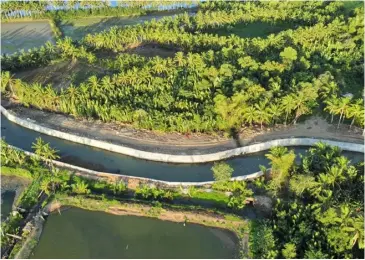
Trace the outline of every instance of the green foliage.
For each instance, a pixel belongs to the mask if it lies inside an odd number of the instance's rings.
[[[364,189],[363,163],[356,165],[351,165],[349,160],[341,154],[339,149],[319,142],[315,147],[309,149],[308,153],[302,157],[302,164],[292,168],[291,176],[288,184],[289,188],[284,199],[277,199],[275,205],[271,224],[273,228],[275,238],[279,241],[278,248],[283,258],[363,258],[364,238],[364,217],[363,213],[364,205],[363,201]],[[284,153],[273,153],[276,157]]]
[[[286,147],[274,147],[270,149],[270,153],[265,155],[270,161],[271,167],[272,165],[271,172],[271,181],[269,182],[268,189],[272,191],[274,194],[278,194],[282,188],[286,183],[288,181],[290,169],[291,169],[294,163],[295,159],[295,153],[291,150],[290,153]]]
[[[264,221],[251,221],[249,241],[250,247],[250,253],[252,256],[252,258],[260,259],[271,258],[276,258],[278,255],[277,242],[274,235],[269,223]]]
[[[214,165],[212,168],[213,174],[215,181],[225,181],[229,180],[232,176],[233,171],[234,171],[232,167],[228,164],[224,162],[217,162],[219,163],[214,163]]]
[[[114,195],[121,195],[126,192],[127,188],[127,185],[122,181],[118,181],[120,182],[116,182],[113,184],[113,188],[112,188]]]
[[[49,143],[45,143],[40,137],[38,138],[37,138],[35,143],[33,143],[32,147],[34,150],[36,155],[37,155],[42,159],[49,163],[52,159],[53,160],[60,158],[57,154],[58,151],[52,148],[51,148]]]
[[[191,198],[199,200],[203,200],[208,202],[212,202],[213,204],[214,205],[222,207],[226,207],[227,203],[228,205],[229,198],[226,194],[222,192],[216,191],[207,192],[202,190],[197,190],[193,195]]]
[[[240,210],[244,208],[246,203],[245,203],[247,198],[252,196],[253,194],[252,190],[248,189],[246,186],[246,182],[244,181],[232,181],[234,182],[230,182],[229,189],[232,193],[229,197],[228,206],[235,209]]]
[[[296,248],[295,244],[291,243],[286,243],[288,244],[285,244],[283,251],[282,249],[282,254],[285,259],[295,259],[296,257]]]
[[[141,185],[135,190],[135,194],[136,198],[140,198],[150,200],[167,201],[171,201],[173,200],[175,196],[175,192],[171,190],[168,190],[160,189],[156,187],[149,187],[148,185],[144,184],[142,185]]]
[[[1,175],[6,176],[14,176],[22,178],[24,178],[32,180],[33,176],[32,175],[28,170],[21,168],[16,168],[4,166],[1,166]]]
[[[88,184],[83,181],[79,181],[73,184],[71,184],[71,191],[76,194],[88,194],[90,193],[90,189],[88,189]]]
[[[21,215],[20,215],[17,211],[15,215],[11,214],[8,219],[7,221],[2,221],[1,224],[1,244],[2,248],[6,248],[10,245],[16,241],[14,237],[8,236],[4,234],[17,234],[19,230],[19,225],[23,219]]]
[[[346,119],[352,120],[351,125],[363,126],[361,87],[354,86],[350,79],[363,80],[363,7],[348,13],[341,2],[315,2],[310,4],[303,2],[252,3],[243,1],[205,5],[195,16],[184,14],[122,28],[114,27],[100,33],[87,35],[83,40],[74,43],[67,38],[31,51],[2,57],[2,69],[11,72],[25,68],[44,66],[57,59],[75,60],[80,59],[91,65],[109,69],[102,78],[91,77],[87,80],[60,91],[48,86],[42,86],[36,82],[31,84],[17,80],[11,84],[4,84],[3,91],[6,95],[11,95],[25,105],[80,117],[99,119],[106,122],[114,121],[130,124],[138,128],[186,133],[193,132],[215,132],[222,130],[231,133],[245,126],[260,125],[261,128],[283,123],[296,123],[305,115],[309,115],[331,101],[332,96],[337,97],[336,109],[328,108],[326,112],[339,117],[339,125]],[[240,23],[249,24],[257,21],[274,23],[289,23],[301,26],[264,38],[243,39],[236,36],[224,37],[202,33],[207,30],[232,26]],[[173,58],[143,58],[125,53],[115,59],[97,59],[99,52],[125,52],[136,46],[150,45],[179,50]],[[358,98],[350,101],[342,96],[345,89],[353,91]],[[3,77],[8,79],[10,74]]]

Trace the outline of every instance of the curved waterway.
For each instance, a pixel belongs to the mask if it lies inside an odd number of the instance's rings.
[[[45,224],[39,243],[30,258],[43,259],[62,258],[87,259],[104,258],[108,259],[117,258],[138,258],[142,259],[177,258],[185,259],[190,258],[200,259],[209,258],[221,259],[226,258],[234,258],[237,254],[237,238],[233,233],[228,231],[189,223],[185,226],[181,223],[170,222],[151,218],[131,216],[118,216],[102,212],[90,211],[77,208],[73,208],[62,211],[61,215],[57,213],[50,215]]]
[[[1,136],[10,144],[28,151],[32,151],[31,147],[36,138],[40,137],[58,150],[61,157],[60,161],[76,165],[82,167],[94,170],[114,173],[118,173],[131,176],[143,177],[166,181],[185,182],[200,182],[213,180],[211,168],[214,163],[192,164],[173,164],[143,160],[104,150],[71,142],[42,134],[22,127],[16,124],[11,122],[1,115]],[[224,160],[234,168],[233,176],[238,176],[247,175],[259,171],[259,165],[269,166],[265,154],[267,151],[237,157]],[[359,161],[363,159],[363,153],[345,152],[343,153],[354,161]],[[298,155],[300,153],[305,154],[306,147],[292,147]]]

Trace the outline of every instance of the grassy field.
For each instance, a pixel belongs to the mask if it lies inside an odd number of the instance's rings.
[[[280,32],[281,31],[294,28],[295,25],[286,23],[281,23],[273,24],[262,22],[255,22],[250,24],[240,23],[230,28],[231,29],[222,28],[207,30],[207,33],[217,34],[220,36],[228,36],[232,34],[236,35],[240,37],[248,38],[259,37],[265,37],[271,34]]]
[[[54,36],[50,25],[48,21],[32,21],[28,22],[17,22],[1,23],[1,50],[2,54],[10,54],[19,51],[23,48],[26,52],[29,49],[43,45],[47,41],[54,41]]]

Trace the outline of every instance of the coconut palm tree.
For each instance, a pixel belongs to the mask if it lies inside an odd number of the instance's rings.
[[[295,100],[293,96],[294,95],[286,95],[288,96],[284,96],[281,101],[281,105],[283,109],[286,113],[285,120],[285,126],[287,123],[288,117],[291,112],[295,109],[296,105]]]
[[[346,111],[346,115],[344,115],[348,118],[352,118],[352,120],[349,129],[350,127],[350,130],[354,123],[355,122],[359,121],[361,126],[363,125],[364,119],[364,111],[363,100],[361,99],[357,99],[355,102],[355,103],[350,104],[350,106]]]
[[[324,110],[329,112],[331,115],[331,123],[333,123],[334,115],[336,115],[338,111],[338,100],[336,96],[331,96],[331,97],[325,100],[324,103],[326,104],[326,108],[325,106]]]
[[[269,122],[270,119],[267,105],[267,101],[266,100],[264,101],[259,102],[261,103],[255,104],[256,112],[255,110],[256,117],[258,121],[259,123],[260,121],[260,128],[263,129],[263,123],[265,123]]]
[[[347,112],[348,114],[348,110],[350,106],[351,98],[349,97],[341,97],[338,102],[337,107],[338,114],[340,114],[340,117],[338,123],[337,128],[339,128],[341,121],[342,120],[344,115],[346,115]]]
[[[32,144],[32,148],[35,150],[35,154],[37,155],[48,164],[51,164],[51,161],[56,159],[61,158],[57,154],[58,151],[52,148],[51,148],[49,143],[45,143],[39,136],[36,140],[36,142]]]
[[[282,107],[280,105],[273,103],[271,103],[268,109],[268,111],[270,115],[271,118],[272,116],[273,123],[275,126],[282,113]]]

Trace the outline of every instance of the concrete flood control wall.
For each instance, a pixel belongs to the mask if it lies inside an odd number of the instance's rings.
[[[97,177],[104,177],[108,176],[121,178],[128,179],[133,179],[156,184],[160,184],[173,187],[182,186],[199,186],[210,185],[214,183],[214,181],[200,182],[172,182],[152,179],[148,178],[140,177],[136,177],[127,175],[111,173],[101,172],[88,169],[80,167],[55,160],[50,160],[54,165],[60,168],[63,168],[86,174],[93,175]],[[232,177],[231,180],[251,180],[259,177],[263,175],[263,171],[259,171],[254,173],[243,176]],[[23,152],[29,156],[36,156],[36,154],[19,148],[11,145],[8,146],[12,148]],[[269,170],[271,169],[266,169]]]
[[[250,145],[216,153],[196,155],[176,155],[157,153],[148,152],[113,144],[103,141],[96,140],[63,132],[42,126],[38,125],[35,121],[31,121],[20,118],[9,112],[1,106],[1,112],[8,120],[26,128],[51,136],[81,144],[91,146],[137,158],[161,162],[172,163],[200,163],[223,160],[231,157],[263,151],[269,149],[274,146],[311,146],[318,142],[324,142],[330,145],[337,146],[343,150],[355,152],[364,153],[364,144],[341,142],[323,139],[307,138],[293,138],[279,139]]]

